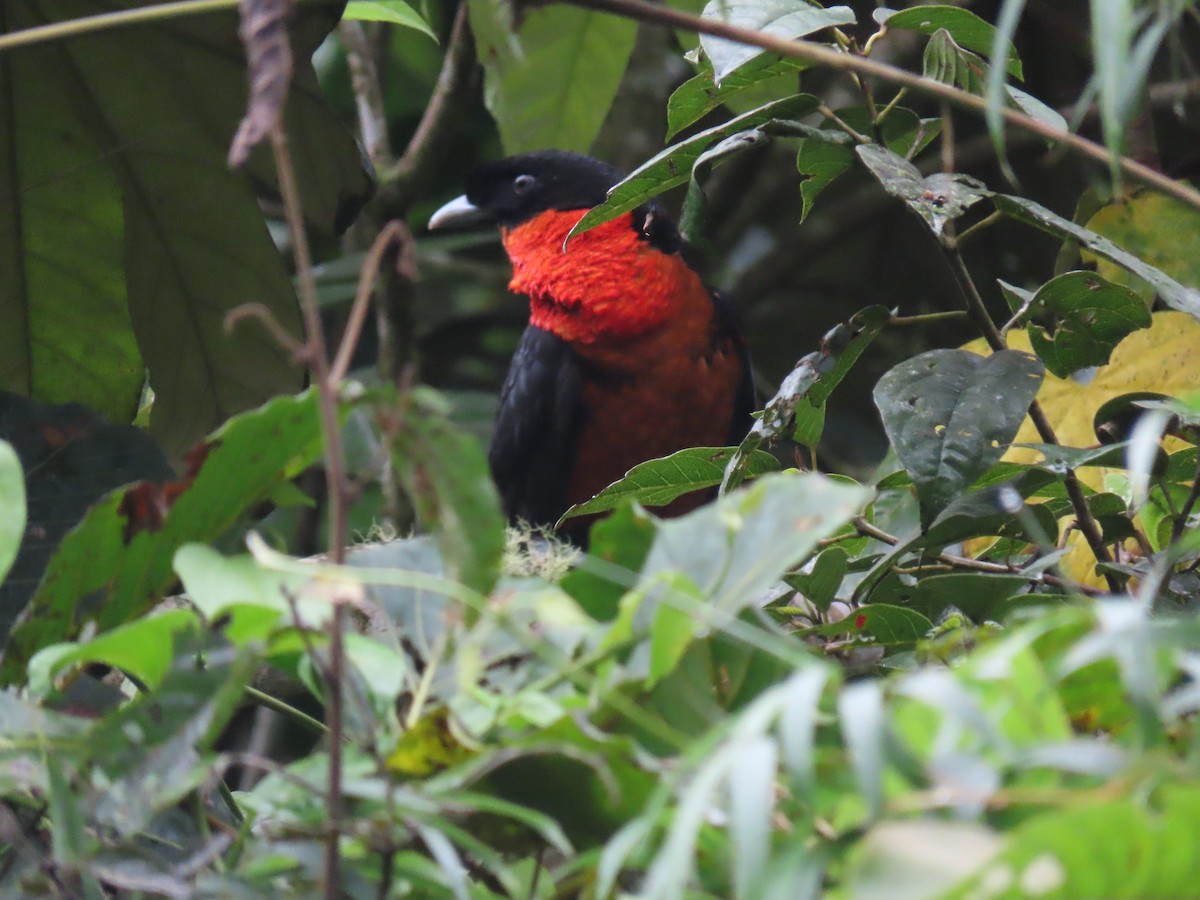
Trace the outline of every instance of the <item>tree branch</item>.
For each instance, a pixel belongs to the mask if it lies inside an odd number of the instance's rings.
[[[982,115],[986,113],[988,105],[984,98],[873,59],[844,53],[816,43],[787,40],[639,0],[538,0],[534,5],[543,5],[547,2],[559,2],[719,37],[768,50],[784,57],[800,59],[856,75],[880,78]],[[1001,112],[1003,120],[1010,125],[1060,143],[1085,156],[1109,166],[1114,159],[1122,172],[1133,180],[1151,186],[1200,210],[1200,192],[1130,158],[1114,155],[1104,147],[1079,135],[1060,130],[1015,110],[1004,108]]]

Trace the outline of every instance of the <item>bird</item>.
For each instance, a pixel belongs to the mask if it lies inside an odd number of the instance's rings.
[[[624,178],[621,170],[586,155],[546,149],[485,163],[466,175],[466,193],[440,207],[428,222],[429,229],[497,225],[513,270],[509,290],[529,297],[530,315],[504,381],[487,457],[507,517],[551,529],[569,507],[587,500],[624,476],[633,465],[691,447],[739,444],[750,426],[755,397],[748,349],[735,309],[725,296],[708,288],[690,261],[689,247],[663,207],[654,200],[567,241],[568,232]],[[584,547],[593,516],[567,520],[558,534]],[[700,493],[682,496],[659,512],[679,516],[709,499]]]

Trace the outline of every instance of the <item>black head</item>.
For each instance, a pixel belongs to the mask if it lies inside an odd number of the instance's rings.
[[[561,150],[546,150],[516,155],[480,166],[468,175],[466,193],[441,207],[429,220],[429,229],[487,224],[514,227],[547,210],[587,210],[605,201],[609,189],[624,178],[624,173],[615,167],[585,155]],[[633,226],[651,243],[668,253],[679,249],[681,241],[674,224],[658,204],[652,201],[633,211]]]
[[[608,189],[625,177],[621,171],[610,165],[580,154],[556,150],[547,150],[517,155],[480,166],[468,175],[466,194],[439,209],[430,220],[430,228],[490,222],[511,228],[546,210],[588,209],[605,201]]]

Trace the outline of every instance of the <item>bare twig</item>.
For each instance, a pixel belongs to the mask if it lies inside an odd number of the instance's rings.
[[[962,290],[968,311],[974,323],[993,351],[1007,350],[1007,345],[987,311],[984,302],[956,245],[952,242],[943,242],[943,247],[955,276]],[[1081,532],[1098,562],[1112,562],[1105,547],[1101,529],[1091,512],[1074,470],[1068,467],[1064,474],[1064,484]],[[1035,400],[1030,405],[1029,416],[1043,441],[1050,444],[1059,444],[1058,440],[1050,423],[1039,403]],[[1121,586],[1111,573],[1105,573],[1105,579],[1112,592],[1120,592]]]
[[[646,22],[651,22],[711,35],[765,49],[784,57],[800,59],[861,76],[876,77],[940,99],[981,115],[986,113],[988,105],[984,98],[892,65],[858,55],[847,54],[817,43],[787,40],[639,0],[548,0],[611,13]],[[1115,156],[1104,147],[1079,135],[1059,129],[1012,109],[1002,108],[1001,115],[1006,124],[1062,144],[1083,155],[1109,166]],[[1200,192],[1132,159],[1116,155],[1116,160],[1122,172],[1133,180],[1153,187],[1200,210]]]
[[[376,205],[385,218],[401,218],[406,213],[414,192],[421,184],[452,119],[452,115],[475,66],[474,48],[467,16],[467,3],[463,0],[457,10],[439,77],[422,117],[403,154],[392,170],[385,175]]]
[[[386,224],[373,242],[363,262],[355,296],[336,357],[330,369],[330,378],[335,384],[340,382],[347,372],[363,326],[377,275],[387,250],[394,243],[399,245],[401,259],[406,254],[411,255],[412,236],[405,224],[396,219]],[[407,276],[413,277],[411,260]]]
[[[338,33],[347,55],[347,63],[351,73],[361,136],[368,157],[377,171],[391,164],[393,160],[392,150],[388,133],[382,89],[371,46],[361,22],[355,20],[343,19],[338,26]]]

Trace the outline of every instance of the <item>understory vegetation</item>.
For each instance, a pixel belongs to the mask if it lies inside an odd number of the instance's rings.
[[[1200,897],[1200,250],[1199,8],[1188,0],[821,6],[799,0],[467,0],[157,4],[140,0],[0,0],[0,895],[7,897],[831,898]],[[691,449],[645,463],[567,516],[601,513],[586,554],[504,521],[483,453],[499,382],[525,317],[493,235],[426,235],[423,223],[481,160],[546,146],[594,152],[630,171],[577,232],[659,197],[741,312],[756,361],[764,408],[740,447]],[[679,519],[654,512],[687,491],[716,489],[718,499]]]

